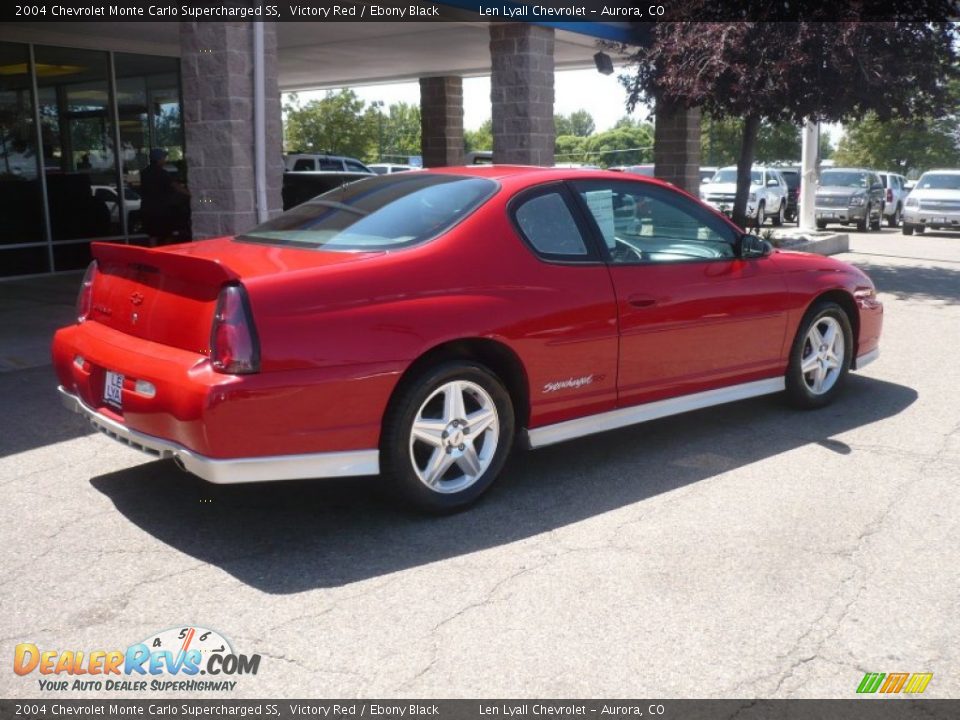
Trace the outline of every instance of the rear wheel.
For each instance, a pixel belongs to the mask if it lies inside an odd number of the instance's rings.
[[[807,313],[792,346],[790,360],[785,380],[788,397],[794,405],[803,408],[817,408],[829,404],[841,389],[852,360],[853,340],[850,320],[843,308],[834,302],[823,301],[814,305]]]
[[[759,230],[763,224],[765,219],[765,206],[764,202],[760,202],[758,206],[755,221],[756,228]]]
[[[923,234],[925,230],[926,229],[924,225],[916,225],[915,224],[914,229],[917,234]]]
[[[428,512],[445,513],[463,509],[477,500],[492,484],[500,472],[512,446],[514,434],[514,411],[510,396],[499,379],[483,365],[466,362],[450,362],[431,369],[406,386],[392,404],[385,423],[381,451],[385,473],[392,476],[396,489],[413,505]]]
[[[817,229],[822,230],[826,229],[827,223],[824,221],[818,220],[817,219],[816,224]]]
[[[914,225],[904,222],[901,228],[903,235],[911,236],[914,232]]]
[[[870,229],[874,231],[879,231],[881,230],[883,215],[883,204],[877,210],[877,215],[875,220],[869,221],[869,214],[868,216],[868,220],[870,224]]]
[[[898,204],[894,212],[887,220],[889,227],[894,228],[898,227],[900,225],[902,217],[902,207]]]
[[[779,208],[777,215],[775,215],[772,222],[774,226],[782,226],[785,221],[785,203],[782,202]]]

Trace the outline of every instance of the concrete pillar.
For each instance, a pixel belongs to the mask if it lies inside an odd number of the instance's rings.
[[[554,162],[554,29],[524,23],[490,23],[489,28],[490,36],[493,157],[495,163],[507,163],[551,166]]]
[[[421,142],[423,162],[424,167],[436,167],[464,165],[463,93],[462,78],[458,76],[420,77],[421,113]]]
[[[654,151],[655,177],[668,181],[694,195],[699,196],[700,138],[700,112],[698,108],[689,109],[669,107],[664,103],[658,101],[655,112],[655,128]]]
[[[199,238],[243,232],[256,225],[254,140],[253,22],[180,22],[182,88],[188,184],[190,189],[194,238]],[[277,43],[275,23],[264,23],[267,205],[271,217],[281,212],[282,156],[282,129],[280,96],[277,78]]]

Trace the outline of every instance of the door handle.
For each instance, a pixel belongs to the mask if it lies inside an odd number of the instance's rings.
[[[628,296],[627,300],[630,305],[637,308],[644,308],[656,305],[657,299],[651,296],[643,294],[635,294]]]

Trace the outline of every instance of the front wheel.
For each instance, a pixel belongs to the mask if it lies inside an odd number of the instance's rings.
[[[755,221],[755,225],[758,231],[762,226],[764,222],[765,218],[765,204],[761,201],[757,209],[756,217]]]
[[[829,404],[840,391],[852,361],[853,339],[850,320],[843,308],[834,302],[825,301],[816,304],[809,310],[802,323],[793,344],[785,381],[788,397],[794,405],[803,408],[817,408]]]
[[[455,512],[472,504],[490,487],[500,472],[510,451],[514,436],[514,413],[512,401],[502,382],[485,366],[467,362],[451,362],[433,368],[406,386],[392,404],[385,422],[381,451],[385,474],[392,476],[396,486],[405,499],[421,510],[437,513]]]
[[[870,216],[871,209],[869,205],[865,209],[864,219],[858,220],[856,223],[857,230],[861,232],[865,232],[869,231],[871,227]]]

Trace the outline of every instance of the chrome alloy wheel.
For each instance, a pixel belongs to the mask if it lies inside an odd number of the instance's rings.
[[[805,339],[800,367],[806,386],[812,394],[821,395],[829,391],[840,377],[843,365],[845,349],[844,333],[837,319],[827,315],[820,318],[812,324]]]
[[[409,442],[409,452],[413,468],[419,480],[431,490],[440,493],[457,493],[473,485],[489,467],[494,458],[499,441],[500,423],[496,406],[490,394],[478,384],[464,380],[455,380],[439,386],[421,405],[412,423]]]

